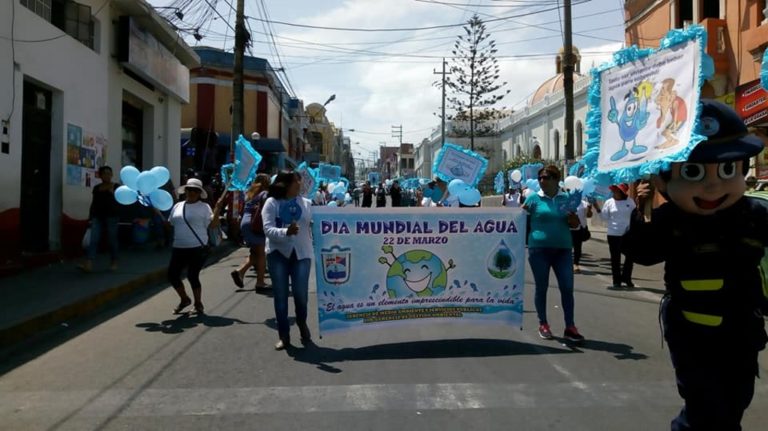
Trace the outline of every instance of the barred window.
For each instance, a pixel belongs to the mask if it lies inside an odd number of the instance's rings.
[[[94,38],[95,28],[94,21],[91,14],[91,6],[83,5],[71,0],[20,0],[21,4],[80,42],[94,50]]]
[[[52,0],[20,0],[21,4],[29,9],[46,20],[50,22],[52,15]]]

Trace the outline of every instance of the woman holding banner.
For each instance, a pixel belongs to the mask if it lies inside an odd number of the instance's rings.
[[[560,292],[565,321],[564,338],[574,342],[581,342],[585,339],[579,332],[574,323],[574,298],[573,287],[574,283],[572,247],[570,228],[579,224],[576,213],[564,211],[568,203],[568,196],[560,191],[559,183],[561,176],[560,169],[553,165],[542,168],[538,172],[538,178],[541,189],[538,193],[533,193],[525,200],[523,207],[530,215],[531,228],[528,237],[529,262],[535,280],[535,304],[539,320],[539,336],[544,339],[553,339],[546,315],[546,299],[549,282],[550,269],[554,270]]]
[[[275,350],[282,350],[290,346],[290,325],[288,319],[288,305],[289,277],[293,293],[297,324],[299,328],[302,344],[310,343],[311,337],[307,322],[308,286],[313,248],[310,229],[311,215],[311,201],[300,196],[301,184],[301,177],[293,172],[281,172],[269,188],[268,198],[262,212],[264,231],[266,235],[266,255],[274,292],[274,306],[278,329],[279,340],[275,345]]]

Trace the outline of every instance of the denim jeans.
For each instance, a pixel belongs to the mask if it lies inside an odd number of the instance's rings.
[[[308,289],[311,259],[304,259],[298,260],[294,251],[289,259],[278,251],[273,251],[267,255],[267,261],[273,287],[274,297],[274,306],[278,329],[278,333],[281,340],[290,340],[290,330],[288,317],[289,276],[293,294],[297,324],[305,326],[307,318],[308,296]]]
[[[90,244],[87,251],[87,258],[90,260],[95,260],[100,242],[103,229],[106,230],[110,253],[112,261],[116,261],[118,257],[118,217],[107,217],[109,218],[101,219],[95,218],[91,220],[91,228]]]
[[[572,254],[571,249],[561,248],[529,248],[529,263],[535,280],[535,305],[540,324],[547,324],[546,306],[550,269],[554,270],[560,292],[566,327],[574,326],[574,280],[572,264]]]

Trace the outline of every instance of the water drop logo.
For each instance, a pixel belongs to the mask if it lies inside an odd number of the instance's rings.
[[[487,263],[487,269],[490,275],[498,279],[503,279],[511,277],[516,273],[516,260],[510,249],[503,240],[502,240],[490,254]]]

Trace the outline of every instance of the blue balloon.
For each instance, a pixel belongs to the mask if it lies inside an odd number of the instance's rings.
[[[170,171],[166,167],[160,166],[154,166],[149,172],[154,176],[155,180],[155,184],[156,188],[160,188],[168,182],[170,178]]]
[[[136,180],[136,184],[138,191],[145,195],[149,195],[152,191],[156,189],[156,179],[154,175],[149,171],[142,171],[138,176]]]
[[[480,202],[481,198],[481,194],[477,188],[468,187],[461,191],[458,195],[458,199],[461,204],[471,206],[475,206]]]
[[[277,175],[273,175],[270,180],[270,184],[273,184],[275,180]]]
[[[114,195],[117,202],[123,205],[131,205],[137,201],[138,195],[136,191],[125,185],[122,185],[116,189]]]
[[[463,180],[459,179],[452,179],[448,185],[448,190],[450,194],[456,196],[460,193],[465,189],[467,185],[466,184]]]
[[[583,184],[582,191],[585,196],[588,196],[592,194],[595,190],[595,185],[593,180],[591,179],[587,179],[582,182],[584,183]]]
[[[338,205],[336,201],[335,200],[330,202],[327,205],[327,206],[332,207],[337,207]]]
[[[121,169],[120,174],[120,178],[123,184],[134,190],[138,189],[136,184],[137,178],[140,174],[140,171],[136,167],[132,166],[126,166]]]
[[[166,190],[157,189],[153,191],[149,195],[152,206],[161,211],[165,211],[169,209],[173,206],[173,197]]]

